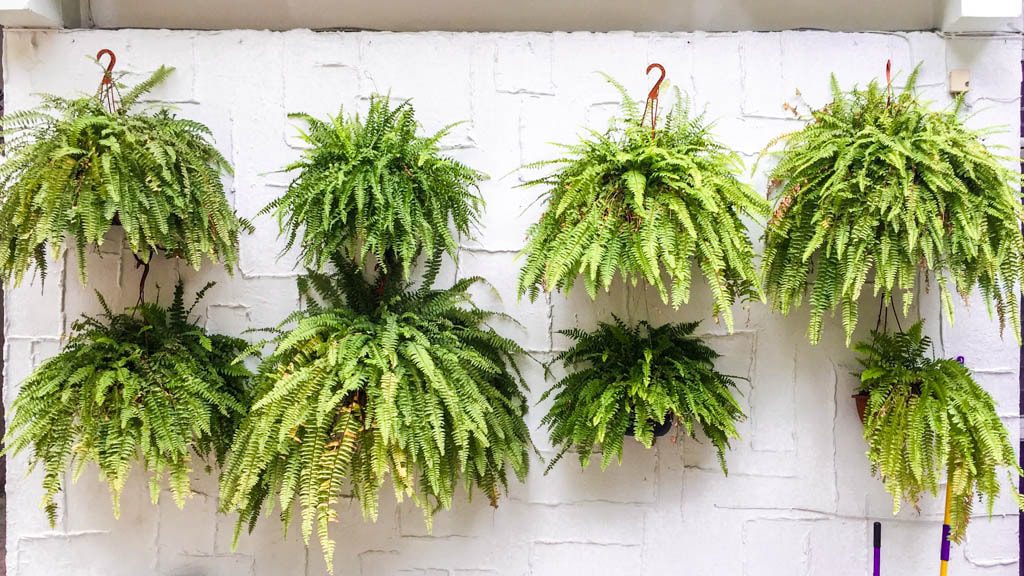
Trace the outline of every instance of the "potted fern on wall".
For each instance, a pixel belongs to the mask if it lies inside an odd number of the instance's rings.
[[[525,184],[546,187],[547,208],[538,222],[530,227],[518,287],[519,295],[534,298],[543,290],[570,290],[580,276],[592,299],[618,275],[632,285],[641,280],[655,287],[664,301],[677,308],[689,300],[693,266],[698,267],[711,289],[715,317],[721,316],[730,332],[733,326],[731,306],[739,300],[762,297],[752,260],[754,251],[742,217],[760,219],[768,214],[768,203],[736,176],[743,170],[740,158],[715,140],[702,116],[692,116],[687,101],[676,92],[676,102],[661,127],[656,127],[656,115],[652,111],[650,127],[644,124],[650,110],[657,110],[657,85],[643,113],[618,82],[607,78],[623,97],[622,113],[603,134],[595,131],[576,145],[565,146],[565,157],[535,164],[531,167],[558,167],[554,172]]]
[[[606,133],[593,132],[578,144],[566,147],[567,156],[532,167],[557,166],[557,171],[525,184],[547,187],[545,213],[529,230],[518,290],[534,299],[542,290],[570,290],[580,276],[592,299],[618,275],[628,284],[646,283],[655,287],[663,300],[676,308],[689,300],[694,265],[701,271],[712,292],[714,318],[723,318],[729,331],[733,330],[732,304],[742,300],[761,297],[753,264],[753,247],[742,218],[766,216],[768,204],[737,177],[742,168],[738,156],[714,140],[702,116],[691,116],[688,103],[676,90],[676,102],[660,128],[657,123],[659,91],[666,71],[659,63],[647,68],[662,72],[642,112],[617,81],[605,77],[622,95],[622,118],[614,119]],[[543,396],[554,396],[553,406],[543,420],[558,451],[548,470],[570,450],[578,451],[582,466],[588,466],[593,448],[601,447],[603,468],[621,457],[624,435],[631,435],[648,448],[676,422],[692,437],[699,426],[716,447],[723,471],[729,439],[737,437],[735,422],[744,416],[732,394],[733,380],[714,370],[715,353],[692,334],[698,324],[628,325],[617,319],[590,332],[574,329],[561,332],[577,341],[572,348],[555,358],[571,371]]]
[[[31,447],[30,467],[43,466],[43,505],[51,525],[56,523],[58,508],[56,497],[64,486],[65,473],[71,467],[73,480],[93,463],[110,489],[115,517],[119,515],[119,499],[130,471],[139,459],[150,477],[151,500],[157,503],[165,476],[176,504],[181,507],[191,494],[190,479],[196,457],[221,461],[245,409],[249,371],[233,360],[249,345],[241,339],[206,332],[189,316],[211,283],[198,293],[191,307],[185,307],[183,285],[179,281],[169,308],[147,302],[115,315],[100,297],[104,315],[77,320],[61,353],[41,364],[21,385],[20,391],[12,405],[13,415],[4,438],[4,454],[17,454]]]
[[[870,338],[854,345],[862,367],[860,392],[867,394],[864,436],[873,473],[879,475],[893,500],[895,514],[904,500],[915,506],[926,492],[936,495],[943,479],[947,484],[946,501],[948,524],[948,539],[954,543],[963,540],[976,500],[985,499],[989,515],[1000,490],[1000,469],[1007,471],[1008,483],[1020,507],[1024,508],[1024,499],[1014,488],[1014,478],[1021,474],[1014,449],[991,396],[975,382],[969,370],[957,360],[930,358],[931,340],[923,334],[923,322],[917,322],[905,332],[891,333],[873,331]]]
[[[567,367],[568,374],[541,398],[553,395],[552,407],[541,422],[548,427],[552,444],[559,450],[548,466],[549,471],[569,450],[576,450],[583,468],[589,464],[594,448],[600,448],[602,470],[615,460],[621,462],[624,436],[632,435],[648,449],[653,445],[655,437],[667,433],[671,424],[678,423],[687,435],[695,436],[698,427],[715,447],[722,470],[727,473],[725,453],[731,439],[739,437],[734,424],[745,416],[732,394],[735,384],[733,378],[717,372],[713,365],[719,355],[693,334],[698,323],[667,324],[656,328],[645,322],[630,326],[617,319],[611,323],[601,323],[593,333],[575,329],[561,332],[575,340],[574,345],[554,359]]]
[[[806,300],[811,312],[807,334],[812,344],[819,341],[825,314],[840,312],[848,344],[859,318],[858,300],[866,284],[872,281],[874,295],[886,300],[901,294],[905,315],[911,306],[922,269],[936,280],[948,320],[953,321],[952,291],[966,297],[977,287],[1003,326],[1008,322],[1020,339],[1018,285],[1024,277],[1024,241],[1019,230],[1024,212],[1020,200],[1021,177],[1017,166],[987,150],[982,138],[990,132],[967,129],[959,115],[961,100],[950,110],[933,111],[914,94],[916,70],[899,93],[874,81],[865,88],[844,92],[832,77],[832,103],[815,112],[805,128],[781,138],[785,144],[769,177],[776,207],[766,230],[762,273],[770,306],[786,315]]]
[[[131,468],[139,459],[150,476],[151,499],[156,503],[164,476],[179,507],[190,494],[190,476],[196,457],[222,459],[245,407],[249,372],[234,360],[248,345],[241,339],[207,333],[190,316],[196,303],[186,309],[183,286],[179,281],[169,308],[145,300],[144,289],[151,258],[156,251],[180,258],[197,268],[205,256],[222,261],[230,269],[237,258],[239,232],[250,225],[237,218],[224,196],[221,175],[230,168],[209,141],[210,131],[199,123],[179,118],[166,108],[136,110],[141,99],[173,71],[163,66],[135,87],[123,86],[112,74],[114,53],[102,50],[111,59],[97,94],[73,99],[44,95],[39,109],[11,114],[2,119],[5,161],[0,168],[0,278],[18,283],[33,262],[44,275],[48,251],[56,256],[68,236],[78,254],[80,278],[85,281],[86,246],[101,243],[111,226],[122,226],[128,247],[143,267],[138,304],[116,315],[99,296],[104,314],[77,320],[60,354],[44,362],[24,382],[12,406],[14,414],[4,440],[4,453],[17,454],[31,447],[31,466],[43,465],[44,508],[52,525],[57,517],[56,495],[63,489],[66,470],[71,467],[75,479],[92,463],[110,488],[115,516],[119,514],[119,499]],[[211,285],[197,293],[196,304]]]
[[[485,325],[491,314],[474,307],[466,291],[480,278],[461,279],[448,289],[432,288],[444,252],[455,257],[457,234],[466,234],[478,215],[481,202],[474,188],[482,175],[441,153],[437,146],[447,129],[429,137],[420,136],[410,103],[392,107],[385,97],[372,97],[366,118],[340,116],[323,121],[302,115],[308,148],[292,168],[298,174],[285,194],[266,209],[277,214],[289,245],[297,243],[310,270],[298,283],[306,305],[276,329],[270,341],[275,349],[261,364],[254,404],[236,436],[221,483],[221,508],[238,513],[238,530],[255,523],[263,506],[279,504],[285,525],[298,514],[307,543],[315,529],[330,568],[334,546],[327,529],[337,515],[334,506],[344,489],[358,500],[365,518],[376,519],[381,486],[389,479],[399,500],[408,497],[423,509],[428,526],[435,511],[451,507],[456,486],[463,485],[471,495],[477,489],[495,506],[511,472],[521,481],[527,473],[531,444],[524,418],[526,411],[525,385],[513,362],[523,350]],[[417,288],[407,279],[420,256],[426,256],[425,274]],[[317,270],[329,263],[330,273]]]
[[[225,197],[220,175],[231,171],[228,163],[209,141],[210,131],[204,124],[178,117],[164,106],[151,111],[138,102],[171,74],[173,69],[162,66],[148,78],[134,87],[123,86],[111,73],[114,54],[97,94],[72,99],[44,94],[40,108],[7,114],[2,120],[5,162],[0,167],[0,278],[18,284],[33,262],[44,275],[48,256],[56,258],[68,238],[78,255],[80,278],[86,281],[85,254],[87,246],[101,244],[112,226],[121,226],[128,248],[144,266],[156,252],[179,258],[198,269],[204,257],[223,262],[230,269],[237,261],[238,235],[250,225],[237,217]]]

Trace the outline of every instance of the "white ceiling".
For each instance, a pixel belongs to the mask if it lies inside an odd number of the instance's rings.
[[[208,29],[244,28],[273,29],[311,28],[316,29],[354,28],[405,31],[436,30],[514,31],[593,30],[679,31],[694,30],[771,30],[805,28],[840,30],[911,30],[939,28],[945,0],[379,0],[371,3],[366,0],[81,0],[95,26],[103,28],[128,27]]]

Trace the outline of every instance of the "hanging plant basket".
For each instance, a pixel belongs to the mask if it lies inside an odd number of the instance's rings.
[[[458,236],[466,236],[477,222],[484,203],[477,190],[485,175],[454,159],[447,157],[438,145],[455,123],[428,137],[418,135],[414,109],[409,101],[392,107],[387,97],[374,95],[366,117],[339,115],[323,120],[299,113],[290,116],[306,124],[302,137],[308,146],[301,158],[284,169],[298,172],[285,194],[268,205],[260,214],[274,214],[287,241],[285,252],[298,244],[303,265],[319,271],[338,254],[362,264],[369,258],[383,270],[396,277],[408,277],[419,256],[444,252],[454,258],[459,248]]]
[[[912,305],[922,269],[937,283],[946,315],[953,320],[952,291],[966,297],[977,287],[1004,327],[1008,323],[1019,339],[1019,285],[1024,278],[1024,239],[1019,231],[1024,213],[1020,200],[1021,177],[1016,160],[998,156],[986,147],[983,139],[990,132],[967,129],[960,117],[961,100],[950,111],[931,110],[915,96],[916,69],[900,93],[873,81],[866,89],[844,92],[833,77],[833,102],[814,113],[804,129],[780,138],[784,146],[770,175],[770,192],[776,207],[766,230],[762,272],[770,306],[786,315],[806,301],[811,313],[807,334],[812,344],[819,341],[825,315],[839,312],[849,343],[859,318],[858,299],[869,279],[873,279],[873,291],[884,298],[900,293],[905,315]]]
[[[206,333],[190,316],[195,305],[185,308],[182,283],[177,284],[170,308],[148,302],[114,315],[101,298],[104,315],[77,320],[64,348],[58,355],[45,361],[24,381],[12,406],[13,416],[4,439],[4,454],[17,454],[31,447],[30,466],[43,466],[43,506],[52,526],[56,525],[58,500],[69,467],[75,480],[89,464],[95,464],[110,489],[115,517],[119,515],[120,496],[131,469],[139,460],[150,477],[151,498],[156,504],[164,477],[168,477],[171,494],[180,508],[191,495],[190,478],[196,456],[205,459],[212,454],[220,463],[245,410],[250,373],[234,360],[248,345],[238,338]],[[211,283],[195,296],[198,303]]]
[[[525,184],[546,187],[547,207],[539,222],[530,227],[517,291],[534,299],[541,291],[570,290],[580,276],[591,299],[601,290],[607,290],[616,275],[628,283],[643,281],[655,287],[663,300],[676,308],[689,301],[693,265],[698,266],[713,294],[713,313],[723,318],[730,332],[733,326],[731,306],[738,301],[762,298],[753,264],[754,250],[742,218],[760,219],[768,214],[768,203],[738,178],[743,166],[738,156],[715,140],[702,116],[691,116],[689,102],[676,92],[676,103],[661,126],[657,126],[657,85],[648,98],[648,107],[642,112],[617,81],[607,79],[622,95],[622,114],[605,133],[592,132],[578,144],[565,146],[565,157],[528,166],[534,168],[556,168],[552,173]],[[643,123],[650,116],[651,126]]]
[[[262,361],[252,408],[237,433],[221,482],[221,510],[238,514],[236,536],[245,527],[252,529],[269,498],[280,503],[285,527],[293,516],[301,516],[302,533],[307,544],[315,529],[329,570],[333,571],[334,544],[327,527],[338,518],[337,501],[349,492],[358,500],[364,519],[376,520],[381,489],[389,482],[398,500],[409,498],[422,510],[429,529],[434,513],[452,507],[457,487],[480,492],[496,507],[512,474],[521,482],[526,477],[532,445],[524,417],[527,411],[524,382],[514,363],[524,350],[486,325],[495,315],[474,306],[467,291],[481,278],[464,278],[448,289],[433,289],[444,251],[455,256],[459,237],[476,220],[481,202],[474,188],[483,175],[443,155],[437,143],[446,132],[420,137],[411,104],[391,106],[386,98],[374,96],[365,119],[341,116],[322,121],[305,116],[309,148],[291,168],[299,172],[286,193],[264,210],[276,214],[289,245],[298,245],[309,271],[298,281],[304,307],[275,329],[271,341],[253,347],[253,353],[269,343],[274,351]],[[422,255],[424,276],[417,288],[406,279]],[[372,275],[365,271],[367,261],[375,264]]]
[[[231,172],[227,161],[210,143],[210,129],[197,122],[181,118],[165,107],[149,111],[138,102],[171,74],[172,68],[161,67],[146,80],[129,89],[112,76],[113,54],[102,50],[112,58],[96,95],[70,99],[44,94],[40,108],[8,114],[2,120],[6,159],[0,169],[0,278],[18,284],[33,263],[44,276],[48,257],[56,257],[68,237],[78,256],[80,278],[86,280],[86,247],[102,244],[111,226],[122,226],[128,247],[142,261],[148,261],[154,252],[180,258],[198,270],[204,257],[223,262],[230,270],[237,261],[239,233],[252,227],[237,217],[225,197],[220,175]]]
[[[632,436],[647,448],[652,446],[655,438],[667,434],[676,422],[684,433],[694,437],[698,427],[716,448],[722,469],[726,472],[725,453],[731,439],[739,437],[734,424],[745,417],[733,394],[735,380],[714,370],[717,353],[693,335],[698,323],[672,324],[653,327],[645,321],[631,327],[617,318],[611,323],[601,323],[595,331],[565,330],[560,333],[575,339],[574,345],[555,359],[566,367],[569,373],[543,395],[542,399],[553,398],[552,407],[541,421],[549,430],[551,442],[559,451],[548,465],[548,471],[569,451],[576,451],[582,467],[588,466],[595,447],[600,449],[602,470],[615,460],[621,462],[624,437]]]
[[[930,359],[931,340],[922,334],[923,322],[917,322],[904,333],[872,332],[871,338],[854,346],[862,365],[860,394],[867,396],[864,414],[864,436],[873,473],[880,477],[893,500],[894,513],[899,511],[904,500],[916,507],[925,492],[936,496],[941,482],[948,482],[949,541],[962,542],[976,501],[985,499],[989,515],[1000,490],[999,473],[1006,471],[1008,484],[1020,507],[1024,510],[1024,499],[1015,489],[1015,478],[1021,475],[1014,449],[991,396],[975,382],[971,374],[957,359]]]

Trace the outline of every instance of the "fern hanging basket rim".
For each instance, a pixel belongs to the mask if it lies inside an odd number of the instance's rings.
[[[855,406],[862,425],[866,422],[867,411],[871,393],[861,390],[850,396],[855,402]],[[910,384],[910,391],[912,396],[920,396],[922,383],[919,381]]]
[[[663,421],[659,422],[650,418],[648,422],[652,424],[653,434],[654,437],[662,437],[668,434],[671,430],[675,422],[675,415],[669,411],[664,417]],[[624,437],[634,437],[635,433],[635,427],[634,422],[631,421],[626,429],[624,433]]]

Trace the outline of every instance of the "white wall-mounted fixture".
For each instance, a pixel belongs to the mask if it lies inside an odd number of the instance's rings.
[[[949,91],[951,94],[958,95],[967,92],[970,88],[970,82],[971,74],[969,69],[952,69],[949,74]]]
[[[1004,31],[1019,31],[1021,28],[1022,0],[945,0],[945,8],[942,21],[942,30],[946,32],[981,32]]]
[[[0,25],[12,28],[59,28],[63,24],[61,0],[0,0]]]

